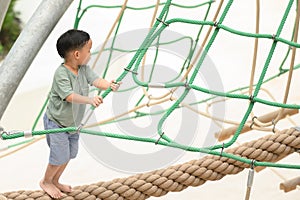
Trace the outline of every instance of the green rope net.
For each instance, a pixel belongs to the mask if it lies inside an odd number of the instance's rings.
[[[120,11],[119,15],[109,37],[111,43],[106,43],[93,53],[92,66],[96,66],[99,59],[104,65],[100,77],[107,78],[114,61],[113,54],[120,52],[131,56],[130,59],[122,69],[120,74],[115,81],[119,82],[129,79],[135,83],[129,87],[120,89],[117,93],[126,93],[138,88],[143,88],[144,92],[136,99],[130,115],[125,117],[116,116],[112,119],[98,124],[98,126],[129,120],[137,120],[146,116],[160,115],[155,137],[142,137],[111,132],[98,131],[87,127],[71,127],[49,130],[35,130],[39,120],[48,102],[46,101],[33,126],[30,135],[41,135],[77,131],[86,134],[157,144],[182,149],[187,151],[218,155],[234,159],[251,165],[254,161],[223,152],[223,148],[228,148],[236,142],[242,130],[247,124],[256,105],[267,106],[271,109],[275,107],[293,109],[300,109],[300,104],[280,103],[260,95],[264,85],[285,74],[290,74],[300,67],[292,60],[293,66],[285,68],[288,59],[300,46],[295,36],[298,31],[298,15],[294,19],[294,28],[290,32],[291,39],[287,39],[281,36],[287,20],[291,20],[291,15],[295,14],[292,9],[298,9],[297,1],[289,0],[274,33],[246,32],[226,25],[226,17],[230,16],[231,8],[236,3],[232,0],[224,2],[206,1],[193,5],[183,5],[170,1],[160,2],[156,5],[148,5],[141,7],[130,6],[126,1],[123,5],[100,5],[88,5],[84,8],[84,2],[80,0],[75,19],[74,28],[85,29],[85,18],[91,10],[97,9],[99,13]],[[167,120],[178,110],[185,107],[204,106],[221,98],[228,100],[238,100],[245,103],[245,109],[238,111],[244,113],[237,125],[237,129],[231,139],[225,142],[205,147],[197,147],[178,143],[163,130]],[[251,84],[245,85],[235,84],[239,86],[226,92],[212,89],[202,86],[198,83],[201,78],[199,74],[212,49],[222,48],[218,40],[221,34],[237,37],[235,39],[248,39],[252,41],[263,41],[267,43],[267,53],[262,66],[259,70],[257,80]],[[157,13],[153,19],[151,26],[140,45],[137,49],[131,49],[121,48],[116,45],[118,38],[126,24],[126,12],[152,12],[157,8]],[[169,80],[160,83],[154,82],[155,71],[160,69],[156,66],[162,53],[160,47],[179,43],[184,40],[190,44],[187,55],[177,69],[178,75]],[[150,107],[154,100],[149,98],[150,90],[157,91],[162,90],[167,93],[158,103],[168,102],[168,106],[156,112],[150,112],[146,109],[138,109]],[[166,31],[178,26],[187,27],[193,27],[196,31],[190,35],[186,35],[170,40],[163,40],[162,36]],[[170,17],[174,8],[202,14],[200,18],[177,18]],[[254,166],[261,166],[300,169],[300,165],[263,162],[256,161]],[[280,64],[271,63],[278,46],[287,50]],[[4,140],[22,137],[27,134],[23,130],[13,133],[4,131],[1,136]],[[184,104],[184,99],[192,92],[197,93],[197,101]],[[151,63],[150,72],[146,75],[142,76],[144,64],[144,59]],[[95,91],[105,99],[111,93],[111,89],[104,91]],[[220,15],[215,15],[216,20],[212,20],[211,15],[218,3]],[[278,69],[276,73],[269,73],[271,64]],[[173,98],[173,92],[179,88],[181,89],[180,94]],[[155,51],[154,56],[147,56],[150,49]],[[21,143],[13,144],[9,148],[24,144],[23,140]],[[274,122],[265,130],[272,131]],[[96,108],[89,108],[89,112],[97,112]],[[105,60],[101,57],[103,51],[107,56]],[[212,121],[219,116],[210,116]],[[235,75],[232,68],[232,80]],[[25,142],[30,142],[35,139],[25,140]],[[226,48],[223,53],[226,57]],[[94,44],[98,42],[94,39]],[[287,93],[292,92],[287,89]],[[248,78],[249,74],[244,75]]]

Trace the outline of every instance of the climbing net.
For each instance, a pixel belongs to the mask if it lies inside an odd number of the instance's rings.
[[[122,103],[122,95],[135,91],[135,96],[131,97],[132,101],[127,108],[106,119],[96,120],[93,124],[90,120],[91,113],[102,116],[98,109],[89,108],[83,121],[83,126],[49,130],[35,130],[39,119],[48,103],[45,103],[31,131],[3,131],[1,135],[2,139],[7,139],[64,132],[79,131],[86,134],[151,143],[196,152],[225,157],[256,167],[274,167],[300,169],[300,165],[268,162],[262,162],[224,151],[227,148],[237,143],[242,133],[252,130],[257,130],[261,132],[278,132],[283,119],[288,119],[293,126],[297,125],[290,116],[298,113],[299,104],[289,103],[289,96],[297,91],[293,90],[292,79],[293,75],[297,77],[296,71],[300,66],[296,57],[296,51],[300,46],[297,42],[300,10],[297,1],[290,0],[283,6],[279,21],[273,20],[273,28],[260,27],[261,20],[260,7],[264,4],[257,0],[255,6],[256,16],[250,29],[247,23],[241,23],[236,27],[228,25],[231,20],[240,22],[244,16],[239,19],[232,19],[231,12],[237,3],[232,0],[224,1],[204,1],[200,4],[188,5],[174,2],[170,0],[163,2],[157,1],[156,4],[140,7],[130,5],[131,1],[125,0],[122,5],[108,5],[110,2],[92,5],[83,5],[87,3],[80,0],[73,28],[86,29],[85,27],[96,14],[108,21],[105,17],[106,12],[116,16],[113,22],[101,25],[113,24],[107,29],[108,33],[103,34],[103,29],[96,26],[91,30],[94,46],[101,45],[93,53],[93,57],[90,64],[104,79],[119,74],[115,82],[124,82],[119,91],[111,97],[112,102]],[[217,128],[210,130],[210,135],[215,134],[220,143],[200,147],[197,145],[185,144],[173,139],[172,130],[167,128],[173,121],[179,110],[188,110],[194,118],[202,118]],[[103,127],[108,124],[112,124],[135,120],[139,123],[148,116],[159,116],[156,126],[155,134],[148,137],[142,137],[138,135],[124,134],[118,132],[102,131],[93,127]],[[146,28],[146,32],[133,31],[137,34],[142,34],[143,40],[139,41],[137,47],[130,48],[122,46],[121,36],[126,30],[125,24],[135,24],[137,28]],[[176,50],[188,46],[185,53],[180,53],[181,61],[173,61],[165,55],[164,49],[172,49],[172,45],[176,45]],[[215,115],[212,108],[216,109],[215,105],[224,105],[225,101],[230,109],[225,117]],[[177,74],[171,77],[167,74],[161,73],[163,60],[171,64],[173,69]],[[104,101],[109,98],[112,90],[102,91],[90,91],[103,97]],[[9,146],[2,150],[21,145],[30,144],[37,139],[35,138]],[[222,66],[215,71],[206,73],[200,70],[207,68],[207,61],[214,60],[213,65],[209,64],[208,68],[213,69]],[[252,49],[246,53],[252,57],[237,58],[244,49]],[[220,88],[209,87],[209,80],[215,82],[221,81]],[[144,17],[148,19],[152,11],[152,18],[146,27],[146,21],[137,19]],[[241,73],[247,78],[237,81],[236,75]],[[230,119],[231,113],[227,114],[234,109],[236,120]],[[151,108],[160,104],[159,110],[151,113]],[[137,35],[132,34],[130,42],[134,42]],[[198,134],[204,131],[202,127],[195,130]],[[125,19],[134,11],[133,18]],[[261,116],[261,110],[270,112]],[[97,43],[100,34],[102,44]],[[241,45],[243,49],[234,47]],[[279,101],[277,96],[284,99]],[[187,98],[193,94],[194,98]],[[176,13],[185,13],[180,16]],[[234,43],[239,40],[241,44]],[[181,32],[178,36],[175,32]]]

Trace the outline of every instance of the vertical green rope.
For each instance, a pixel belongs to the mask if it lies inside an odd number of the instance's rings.
[[[266,73],[269,65],[270,63],[276,47],[277,43],[276,37],[279,37],[282,30],[286,21],[288,15],[292,6],[293,2],[293,0],[290,0],[277,31],[276,35],[273,42],[267,58],[264,66],[257,84],[256,85],[253,95],[250,100],[250,103],[246,112],[242,120],[235,133],[230,141],[224,144],[225,149],[226,148],[232,145],[237,139],[247,120],[254,106],[254,98],[257,97],[258,94],[262,85]],[[222,145],[217,145],[209,149],[214,149],[221,148],[224,146]]]

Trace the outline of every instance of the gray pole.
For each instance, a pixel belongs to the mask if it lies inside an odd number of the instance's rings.
[[[1,0],[0,3],[0,32],[1,30],[1,29],[4,19],[6,15],[6,13],[10,4],[11,0]]]
[[[23,30],[3,62],[0,68],[0,119],[1,119],[13,95],[26,72],[40,49],[47,38],[59,20],[70,5],[74,0],[43,0]]]

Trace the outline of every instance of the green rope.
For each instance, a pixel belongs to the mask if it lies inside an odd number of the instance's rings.
[[[77,28],[78,28],[80,20],[82,20],[82,18],[87,11],[92,8],[98,8],[109,9],[122,8],[122,5],[107,6],[103,5],[90,5],[83,9],[81,8],[82,0],[80,0],[78,9],[75,20],[74,27]],[[200,4],[188,6],[180,4],[172,3],[171,2],[170,6],[173,6],[181,8],[187,8],[192,9],[196,8],[201,7],[207,4],[211,4],[215,2],[214,0],[210,1],[208,1]],[[134,10],[138,11],[142,10],[146,10],[150,9],[155,8],[156,5],[152,5],[150,6],[142,7],[138,7],[126,6],[126,9],[130,10]],[[168,2],[169,1],[158,4],[161,6],[163,6],[170,3]],[[79,14],[81,10],[82,10],[81,14]]]
[[[120,28],[124,13],[122,15],[114,33],[111,46],[103,51],[109,51],[109,55],[103,75],[105,77],[110,65],[112,54],[115,51],[130,53],[135,53],[122,74],[118,77],[116,81],[122,81],[129,73],[129,71],[137,72],[139,70],[141,61],[149,48],[155,46],[156,48],[155,56],[152,63],[152,69],[149,78],[147,82],[143,82],[138,79],[136,74],[132,73],[132,77],[136,85],[118,92],[125,92],[140,87],[146,87],[148,92],[156,64],[159,53],[159,46],[172,44],[185,39],[190,40],[190,51],[183,64],[178,75],[172,79],[164,83],[164,88],[186,87],[185,89],[176,101],[167,109],[151,113],[136,111],[134,116],[126,117],[106,123],[107,124],[130,119],[152,115],[163,114],[157,126],[157,133],[163,140],[157,140],[153,138],[147,138],[111,133],[94,131],[87,129],[80,129],[81,133],[106,137],[152,143],[193,152],[198,152],[221,156],[221,153],[216,150],[224,147],[220,144],[205,148],[192,147],[176,143],[163,132],[162,127],[165,122],[175,109],[181,108],[180,104],[189,93],[192,90],[212,95],[212,97],[197,102],[193,102],[188,105],[201,104],[220,96],[234,99],[249,100],[249,105],[234,135],[229,142],[223,144],[225,148],[231,146],[237,139],[248,118],[256,103],[277,107],[295,109],[300,109],[300,105],[296,104],[286,104],[274,102],[263,99],[257,97],[260,90],[263,84],[276,78],[290,70],[282,68],[290,52],[289,48],[279,68],[279,73],[266,79],[265,77],[278,42],[293,47],[300,48],[300,44],[293,42],[293,37],[289,40],[279,37],[282,31],[286,20],[293,4],[293,0],[289,1],[279,26],[275,35],[270,34],[250,33],[234,29],[223,24],[226,16],[234,0],[229,0],[218,22],[207,21],[207,17],[213,1],[208,1],[201,4],[193,5],[189,6],[172,3],[172,0],[169,0],[159,4],[163,7],[156,21],[141,45],[138,49],[117,49],[114,44]],[[240,94],[233,93],[249,88],[249,86],[242,87],[226,92],[210,90],[193,84],[206,57],[208,52],[216,39],[220,30],[239,36],[245,37],[274,40],[272,44],[257,83],[253,85],[255,89],[252,96]],[[201,32],[205,26],[216,26],[190,77],[184,82],[175,82],[189,65],[195,52]],[[160,42],[160,34],[170,25],[181,23],[200,26],[199,30],[195,39],[191,37],[187,36],[167,42]],[[168,14],[171,6],[187,9],[197,8],[205,5],[208,6],[203,21],[179,18],[175,18],[167,20]],[[47,105],[48,99],[47,99],[37,117],[32,128],[32,136],[38,135],[53,134],[61,132],[73,132],[78,131],[76,127],[70,127],[58,129],[44,130],[35,130],[36,126],[42,115]],[[74,28],[78,28],[80,21],[89,9],[94,8],[110,9],[121,8],[122,5],[107,6],[101,5],[90,5],[82,10],[82,0],[80,0],[75,18]],[[300,165],[281,164],[265,162],[255,162],[256,166],[276,167],[294,169],[300,169]],[[3,132],[1,135],[4,140],[18,138],[24,136],[24,132],[21,131],[16,133]],[[222,156],[246,163],[251,165],[251,160],[227,153],[223,152]],[[155,5],[140,7],[134,7],[126,6],[126,10],[145,10],[154,8]],[[29,142],[35,139],[33,139],[9,145],[9,149]],[[101,96],[104,98],[112,91],[108,88]],[[145,96],[144,95],[137,101],[136,106],[140,105]],[[296,65],[293,69],[299,69],[300,65]],[[90,110],[95,110],[92,106]]]
[[[228,142],[223,145],[220,144],[210,148],[211,149],[216,149],[225,147],[226,148],[230,146],[236,141],[242,130],[254,106],[255,101],[253,99],[257,97],[259,91],[263,83],[264,78],[266,73],[272,57],[274,53],[277,43],[276,37],[275,37],[270,50],[264,66],[262,72],[261,72],[259,80],[255,88],[253,95],[250,99],[250,102],[247,110],[235,133],[229,142]],[[292,6],[293,0],[290,0],[290,1],[286,9],[282,20],[279,26],[277,31],[276,36],[279,36],[282,30],[289,12]]]
[[[100,132],[92,130],[86,129],[81,129],[80,132],[86,134],[107,137],[119,139],[130,140],[149,143],[158,144],[164,146],[180,149],[187,151],[194,152],[199,152],[214,155],[230,158],[244,163],[251,164],[252,159],[243,158],[239,156],[224,152],[221,152],[205,148],[201,148],[183,145],[176,143],[172,143],[165,141],[161,140],[157,140],[153,138],[149,138],[118,134],[106,132]],[[61,132],[72,132],[77,131],[77,127],[67,127],[69,128],[51,129],[47,130],[33,131],[31,135],[38,135],[53,134]],[[255,161],[255,166],[275,167],[282,168],[296,169],[300,169],[300,165],[282,164],[278,163],[264,162]],[[13,139],[21,137],[24,137],[24,132],[20,132],[10,135],[5,133],[1,135],[3,139]]]
[[[104,72],[102,76],[102,78],[105,78],[110,64],[113,52],[113,50],[112,50],[114,46],[117,36],[121,23],[121,22],[123,18],[124,13],[125,9],[122,13],[118,22],[118,24],[113,37],[111,46],[110,50],[111,49],[109,52],[109,56],[107,62],[106,61],[106,66]]]
[[[34,122],[34,126],[33,124],[32,130],[35,130],[36,127],[38,122],[39,121],[41,117],[44,112],[45,108],[46,109],[49,99],[49,95],[48,95],[39,113],[38,114],[38,115],[35,121]]]

